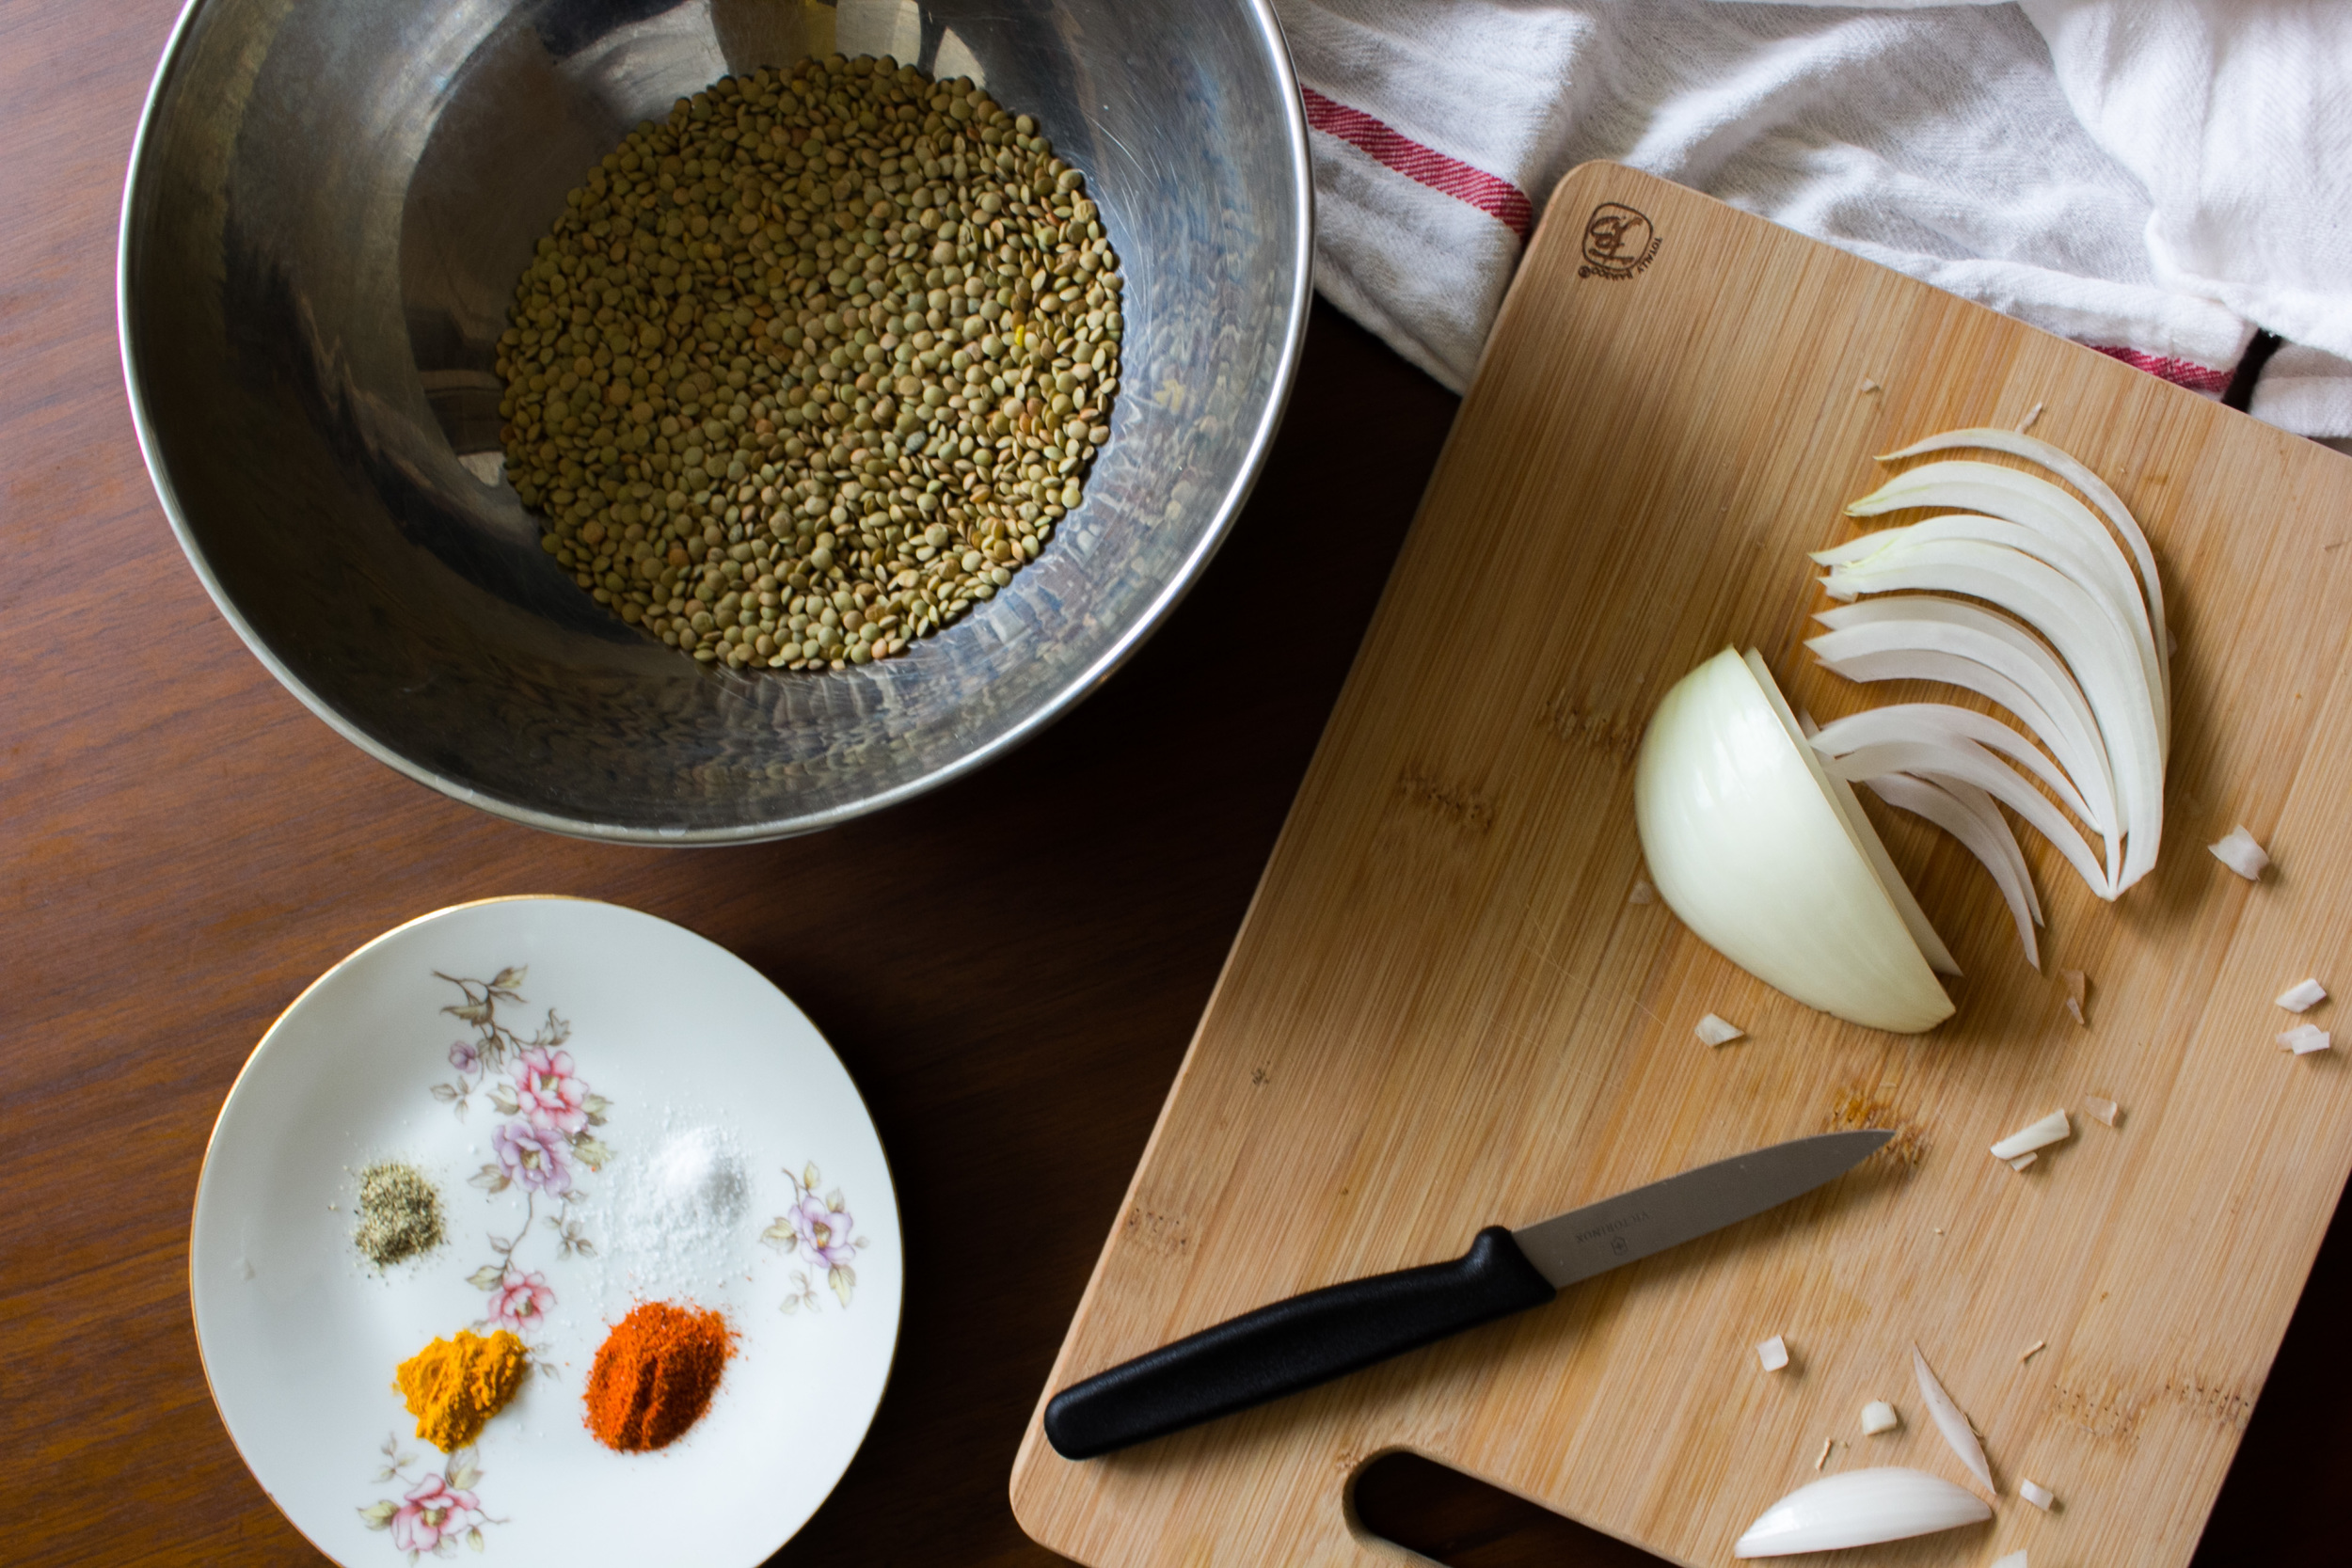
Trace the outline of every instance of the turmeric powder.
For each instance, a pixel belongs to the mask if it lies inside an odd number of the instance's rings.
[[[519,1392],[530,1364],[523,1340],[502,1328],[487,1338],[461,1329],[453,1339],[437,1338],[397,1368],[396,1389],[405,1396],[407,1411],[418,1418],[416,1434],[447,1453],[469,1446],[489,1420]]]

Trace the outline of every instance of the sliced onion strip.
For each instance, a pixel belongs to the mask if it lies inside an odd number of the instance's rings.
[[[1972,540],[1954,539],[1886,549],[1861,562],[1833,567],[1824,586],[1836,597],[1907,590],[1963,594],[1985,600],[2017,616],[2048,641],[2075,673],[2101,728],[2116,775],[2118,829],[2124,834],[2121,869],[2105,879],[2101,896],[2111,899],[2152,868],[2162,824],[2162,752],[2145,687],[2134,657],[2090,595],[2055,568],[2019,552]]]
[[[1889,804],[1923,817],[1952,835],[1992,876],[2010,912],[2028,964],[2039,969],[2038,942],[2033,927],[2043,920],[2020,847],[2008,825],[1984,792],[1958,781],[1943,784],[1895,772],[1868,778],[1864,783]]]
[[[1982,1484],[1988,1494],[1997,1495],[1989,1464],[1968,1420],[1933,1374],[1915,1344],[1914,1348],[1914,1368],[1916,1384],[1937,1429],[1970,1473]]]
[[[2156,640],[2169,699],[2170,644],[2159,576],[2147,537],[2113,488],[2078,459],[2054,444],[2024,434],[1993,427],[1974,427],[1937,434],[1878,459],[1882,464],[1944,451],[1976,449],[1996,451],[2031,461],[2075,487],[2095,506],[2124,542],[2138,571]]]
[[[1931,650],[1903,649],[1839,657],[1836,652],[1845,634],[1832,633],[1807,642],[1827,670],[1857,683],[1909,679],[1937,681],[1979,693],[2008,709],[2050,753],[2090,807],[2086,821],[2111,823],[2115,818],[2114,794],[2104,751],[2094,729],[2087,736],[2045,707],[2003,673],[1964,657]]]
[[[1840,605],[1814,617],[1830,631],[1807,643],[1820,657],[1846,659],[1864,654],[1901,651],[1947,655],[2004,676],[2032,698],[2066,733],[2074,747],[2094,763],[2103,794],[2113,794],[2112,771],[2096,719],[2074,674],[2026,629],[1999,613],[1974,604],[1930,594]],[[2076,783],[2090,794],[2091,779],[2077,774]],[[1952,683],[1981,689],[1955,678]]]
[[[2140,586],[2133,580],[2131,564],[2097,518],[2078,501],[2044,480],[2009,468],[1979,462],[1948,461],[1926,465],[1895,476],[1871,496],[1848,505],[1849,515],[1865,516],[1900,509],[1947,505],[1988,515],[2046,542],[2046,549],[2020,542],[2015,546],[2068,573],[2108,607],[2134,645],[2154,710],[2159,736],[2169,739],[2169,666],[2159,651]],[[1964,522],[1938,516],[1917,527],[1959,528]]]
[[[1863,780],[1901,771],[1947,784],[1955,781],[1969,783],[2008,805],[2054,846],[2096,894],[2109,898],[2103,868],[2080,832],[2029,784],[1973,742],[1951,744],[1899,742],[1860,748],[1830,763],[1832,772]]]
[[[1862,711],[1826,726],[1812,741],[1817,751],[1833,757],[1867,746],[1899,742],[1916,742],[1941,746],[1969,741],[2008,756],[2049,787],[2063,807],[2099,832],[2114,834],[2113,819],[2102,816],[2077,790],[2063,769],[2014,728],[1971,709],[1940,704],[1898,704]]]

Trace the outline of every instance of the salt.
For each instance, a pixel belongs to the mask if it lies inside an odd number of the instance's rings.
[[[707,1124],[664,1130],[639,1153],[618,1155],[606,1170],[611,1196],[597,1252],[604,1262],[609,1297],[618,1294],[633,1298],[715,1297],[745,1274],[755,1228],[751,1222],[752,1180],[736,1134],[724,1126]]]

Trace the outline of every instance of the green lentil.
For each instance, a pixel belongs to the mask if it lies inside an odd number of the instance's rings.
[[[543,548],[576,583],[632,625],[706,663],[780,669],[842,668],[897,655],[996,594],[1049,543],[1105,440],[1119,381],[1122,277],[1081,174],[1057,157],[1030,117],[1009,115],[967,80],[940,82],[888,58],[835,56],[721,81],[634,130],[578,187],[520,279],[499,353],[507,474],[524,503],[543,515]]]
[[[439,1196],[434,1185],[411,1165],[388,1162],[373,1164],[359,1174],[359,1224],[354,1241],[362,1254],[380,1268],[432,1250],[443,1241],[444,1229]]]

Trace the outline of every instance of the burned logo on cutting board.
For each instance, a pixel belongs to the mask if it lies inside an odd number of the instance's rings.
[[[1649,264],[1656,255],[1661,244],[1647,216],[1631,208],[1616,202],[1604,202],[1596,207],[1586,224],[1582,243],[1583,264],[1579,267],[1578,276],[1628,280]]]

